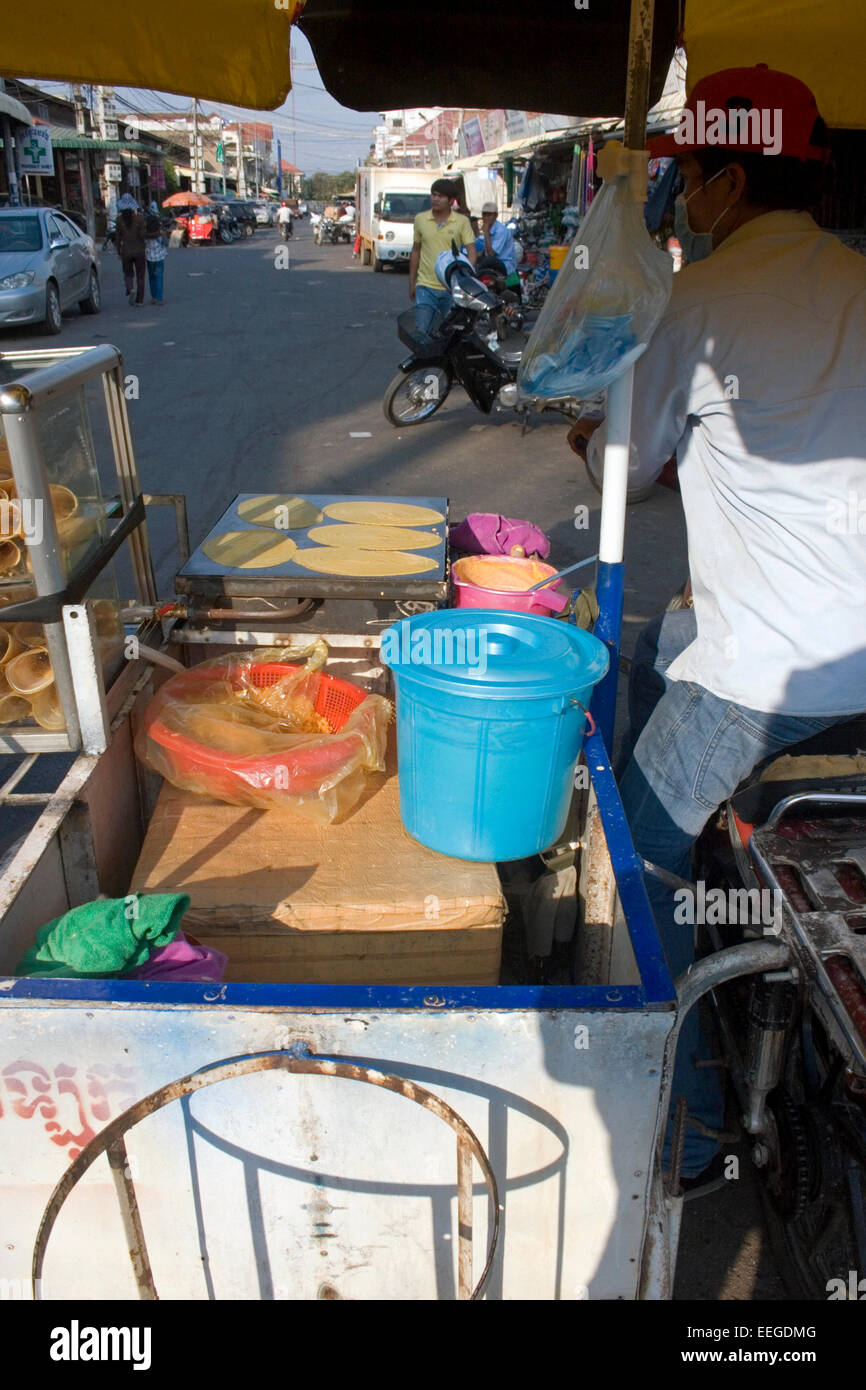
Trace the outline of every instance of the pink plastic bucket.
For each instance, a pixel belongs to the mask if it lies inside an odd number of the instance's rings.
[[[496,589],[469,582],[461,577],[461,570],[469,562],[484,561],[485,556],[469,556],[457,561],[452,565],[451,576],[454,607],[501,609],[545,616],[562,612],[568,605],[569,595],[552,586],[532,593],[517,589],[512,590]],[[545,575],[553,576],[557,571],[553,566],[523,558],[497,556],[489,558],[495,559],[497,566],[506,565],[513,569],[516,577],[523,577],[527,588]]]

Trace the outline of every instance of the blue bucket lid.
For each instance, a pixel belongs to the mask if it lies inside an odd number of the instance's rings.
[[[596,684],[606,674],[610,653],[599,638],[563,620],[497,610],[463,608],[437,610],[403,619],[382,633],[382,662],[391,668],[398,683],[403,678],[443,691],[490,698],[564,696]]]

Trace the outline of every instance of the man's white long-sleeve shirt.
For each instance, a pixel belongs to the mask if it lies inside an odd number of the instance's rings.
[[[671,678],[697,683],[723,699],[760,711],[804,715],[848,714],[866,710],[866,258],[844,247],[805,213],[774,212],[755,218],[733,233],[711,256],[675,276],[670,304],[635,372],[630,484],[652,480],[675,452],[688,532],[688,551],[698,637],[669,668]],[[590,461],[600,470],[605,434],[602,426],[590,440]]]

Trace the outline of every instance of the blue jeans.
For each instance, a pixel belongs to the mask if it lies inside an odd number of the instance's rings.
[[[431,330],[437,309],[444,317],[451,305],[451,295],[446,289],[438,290],[422,286],[417,286],[415,300],[415,326],[418,337],[422,338],[431,336]]]
[[[164,261],[148,261],[147,265],[150,293],[153,300],[157,302],[161,302],[163,297]]]
[[[632,665],[629,689],[630,729],[623,746],[627,761],[620,779],[621,795],[637,854],[671,872],[691,880],[690,855],[693,844],[711,815],[727,800],[741,782],[761,761],[849,716],[805,717],[759,712],[725,701],[692,682],[671,680],[666,673],[673,660],[696,636],[695,614],[689,609],[666,613],[653,620],[640,634]],[[686,1097],[689,1113],[713,1129],[723,1127],[724,1097],[717,1069],[695,1067],[694,1062],[709,1059],[710,1053],[695,1006],[686,1017],[680,1035],[674,1077],[672,1111],[680,1094]],[[676,924],[674,892],[649,876],[646,884],[668,965],[675,979],[695,960],[694,927]],[[687,1127],[682,1172],[685,1178],[698,1175],[719,1150],[719,1142]],[[669,1123],[665,1149],[667,1162],[671,1135]]]

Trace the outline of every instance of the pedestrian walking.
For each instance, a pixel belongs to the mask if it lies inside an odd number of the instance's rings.
[[[159,216],[152,210],[146,221],[146,232],[145,253],[151,300],[152,304],[160,306],[163,302],[164,267],[168,251],[168,240],[164,233]]]
[[[118,200],[115,244],[123,269],[125,289],[130,305],[140,306],[144,300],[146,233],[145,220],[136,200],[128,192]]]

